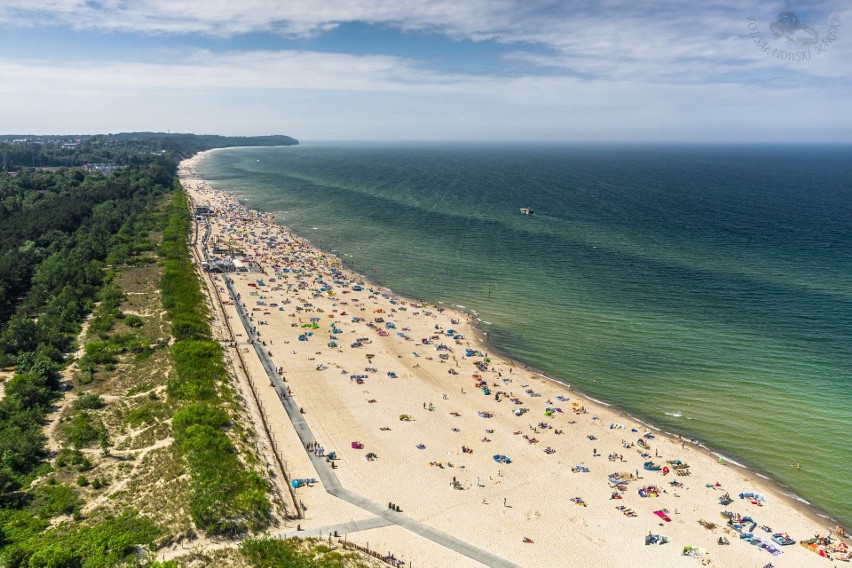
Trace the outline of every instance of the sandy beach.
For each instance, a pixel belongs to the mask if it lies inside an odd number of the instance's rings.
[[[234,334],[229,356],[242,355],[291,479],[319,479],[313,458],[335,452],[334,473],[344,489],[406,517],[518,566],[646,566],[795,567],[845,565],[843,543],[835,537],[825,549],[832,560],[798,543],[833,531],[835,527],[748,470],[725,461],[701,447],[653,429],[609,407],[489,352],[466,314],[398,296],[345,269],[336,257],[317,249],[276,222],[274,216],[247,210],[232,195],[216,190],[194,173],[202,153],[181,164],[179,173],[192,205],[210,206],[208,254],[248,270],[228,274],[254,329],[244,329],[220,273],[207,273]],[[294,489],[295,498],[305,506],[304,518],[289,522],[283,533],[318,531],[349,523],[364,523],[367,528],[346,533],[346,540],[388,553],[414,566],[482,566],[481,562],[395,523],[368,528],[374,513],[327,493],[320,481]],[[315,438],[317,449],[306,450],[254,352],[247,343],[255,331]],[[738,533],[721,513],[748,519]],[[785,532],[796,542],[783,547],[771,538]]]

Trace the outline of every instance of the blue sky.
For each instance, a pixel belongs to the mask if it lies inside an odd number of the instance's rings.
[[[281,133],[305,140],[757,141],[814,142],[852,142],[852,7],[836,0],[789,1],[707,0],[703,2],[602,0],[595,2],[549,0],[0,0],[0,131],[7,133],[86,133],[154,130],[247,135]],[[786,12],[787,27],[775,38],[771,26]]]

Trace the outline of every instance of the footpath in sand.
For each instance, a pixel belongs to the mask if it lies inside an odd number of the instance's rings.
[[[465,314],[401,298],[344,269],[338,259],[315,248],[275,222],[274,216],[250,211],[194,175],[196,157],[181,164],[181,178],[193,205],[208,205],[212,213],[198,229],[208,234],[201,257],[232,262],[248,271],[210,275],[234,334],[232,350],[243,356],[289,479],[315,480],[292,490],[304,517],[290,522],[279,534],[323,535],[336,531],[358,545],[393,554],[415,566],[550,566],[554,565],[643,566],[827,566],[833,564],[798,543],[834,529],[746,469],[719,462],[704,449],[661,433],[556,383],[488,353]],[[838,560],[844,553],[842,542],[833,537],[826,549]],[[770,537],[787,532],[797,544],[782,547]],[[742,522],[729,525],[722,512]]]

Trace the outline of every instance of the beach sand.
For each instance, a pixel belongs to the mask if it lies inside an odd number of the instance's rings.
[[[181,164],[180,176],[192,203],[212,206],[210,254],[215,241],[256,266],[254,272],[229,274],[266,350],[285,380],[319,446],[337,455],[335,471],[342,487],[379,505],[397,504],[403,515],[520,566],[752,566],[799,567],[832,565],[797,542],[827,533],[833,526],[747,469],[724,462],[701,446],[658,432],[612,408],[493,354],[478,338],[469,315],[397,296],[344,269],[339,260],[275,223],[274,216],[245,209],[229,194],[214,190],[194,173],[201,154]],[[235,347],[246,361],[291,479],[319,477],[255,354],[219,275],[209,274],[234,332]],[[415,566],[482,566],[478,562],[395,524],[347,533],[346,540],[398,557]],[[290,521],[282,532],[305,531],[376,518],[370,512],[330,495],[318,484],[293,490],[306,509],[303,519]],[[754,518],[754,534],[783,552],[778,556],[740,539],[727,525],[722,510]],[[798,544],[783,547],[771,542],[763,526],[790,534]],[[640,477],[615,488],[607,476],[619,472]],[[667,544],[645,544],[648,533],[668,538]],[[689,475],[678,475],[670,461],[687,463]],[[659,496],[640,497],[639,488],[654,485]],[[668,473],[643,469],[647,461],[670,468]],[[682,555],[686,545],[705,551],[696,557]],[[764,500],[739,499],[740,493],[758,493]],[[733,500],[726,506],[718,501],[727,492]],[[512,463],[497,463],[495,455],[507,456]]]

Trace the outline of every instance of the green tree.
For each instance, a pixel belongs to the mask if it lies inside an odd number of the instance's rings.
[[[30,318],[21,315],[13,318],[9,321],[8,327],[3,335],[6,348],[12,352],[19,353],[35,350],[38,344],[38,328],[36,323]]]

